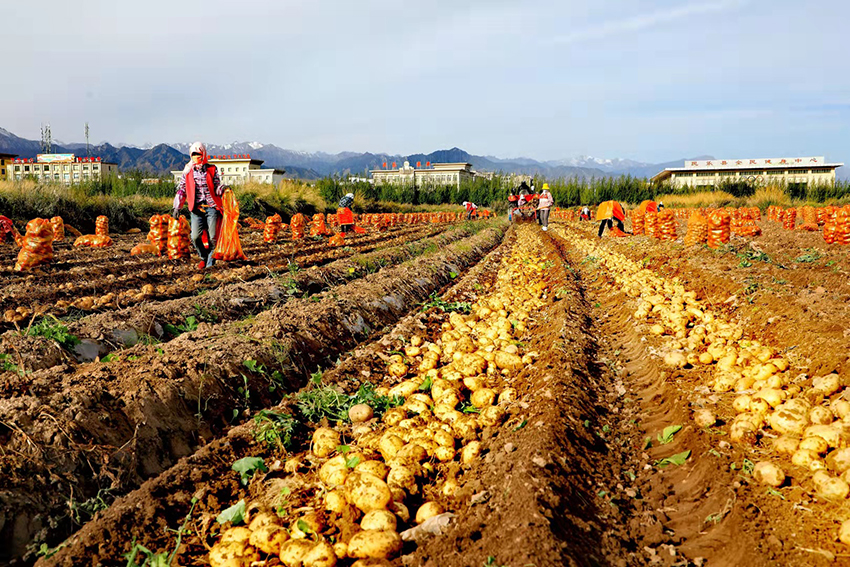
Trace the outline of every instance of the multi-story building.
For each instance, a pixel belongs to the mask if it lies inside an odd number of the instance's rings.
[[[652,183],[661,183],[668,182],[675,187],[690,186],[694,187],[713,186],[728,182],[749,183],[756,185],[767,185],[784,183],[789,185],[834,184],[836,169],[844,163],[827,163],[824,157],[812,157],[718,160],[686,160],[682,168],[668,168],[652,177]]]
[[[10,172],[11,168],[9,166],[14,158],[18,156],[15,154],[10,154],[0,153],[0,180],[8,179],[12,179]]]
[[[402,168],[371,170],[371,174],[375,184],[387,183],[409,185],[416,187],[442,185],[454,185],[458,187],[465,181],[472,181],[476,174],[471,170],[472,164],[468,163],[436,163],[424,168],[411,167],[408,161],[404,161]]]
[[[249,153],[244,155],[210,156],[208,162],[214,165],[218,168],[221,181],[223,185],[238,185],[249,182],[277,184],[284,179],[285,170],[270,168],[262,168],[263,160],[252,158]],[[171,172],[177,184],[182,176],[182,170]]]
[[[102,161],[101,157],[76,157],[72,154],[38,154],[36,158],[22,158],[14,159],[11,163],[8,178],[18,180],[29,178],[45,182],[52,182],[69,184],[101,179],[109,175],[117,175],[117,164]]]

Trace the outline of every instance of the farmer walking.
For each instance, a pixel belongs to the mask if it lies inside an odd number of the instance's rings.
[[[539,221],[543,231],[548,231],[548,224],[550,209],[554,204],[554,200],[549,188],[548,183],[544,183],[539,197],[537,212],[539,216]]]
[[[191,240],[201,259],[198,269],[211,268],[215,261],[213,255],[215,249],[223,208],[221,196],[223,191],[218,170],[213,164],[209,164],[207,151],[203,142],[194,142],[190,148],[190,161],[185,167],[178,183],[173,205],[172,215],[176,220],[184,203],[188,206],[190,214]],[[206,235],[207,245],[203,243]]]

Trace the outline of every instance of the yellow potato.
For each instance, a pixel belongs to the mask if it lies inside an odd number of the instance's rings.
[[[811,436],[803,439],[799,444],[799,449],[808,449],[820,454],[824,454],[828,451],[829,447],[828,443],[822,438],[818,436]]]
[[[432,517],[444,512],[444,509],[438,502],[430,501],[424,503],[417,511],[415,519],[416,523],[420,524]]]
[[[361,559],[353,563],[351,567],[392,567],[392,563],[384,559],[366,558],[368,559]]]
[[[780,467],[768,461],[761,461],[754,466],[753,473],[753,477],[759,482],[775,488],[780,486],[784,483],[786,475],[785,474]]]
[[[717,419],[715,415],[711,410],[704,408],[695,411],[693,416],[695,424],[699,427],[706,428],[715,425]]]
[[[220,542],[225,543],[235,542],[246,543],[250,540],[251,530],[245,527],[240,526],[238,527],[232,527],[223,533]]]
[[[396,556],[402,550],[402,541],[400,536],[395,531],[369,530],[364,530],[355,534],[348,543],[348,553],[351,558],[359,558],[388,559]]]
[[[481,449],[480,442],[476,441],[470,441],[461,451],[461,464],[468,466],[474,463],[478,458]]]
[[[412,494],[416,494],[418,491],[418,487],[416,481],[414,469],[408,466],[403,465],[391,466],[387,479],[387,484],[397,486],[404,489]]]
[[[274,525],[279,527],[279,520],[276,515],[266,512],[261,512],[253,516],[248,526],[249,531],[255,531],[266,525]]]
[[[382,456],[385,460],[389,460],[395,457],[395,456],[405,445],[405,441],[398,436],[390,433],[386,433],[381,439],[379,443],[379,450]]]
[[[289,535],[282,527],[272,524],[267,524],[252,532],[249,541],[252,546],[267,554],[279,554],[281,545],[289,539]]]
[[[360,523],[361,528],[365,530],[397,531],[397,519],[394,513],[388,510],[374,510],[365,514]]]
[[[448,462],[453,460],[456,454],[455,449],[451,447],[440,445],[434,449],[434,457],[441,462]]]
[[[505,410],[500,406],[489,406],[482,410],[478,417],[478,423],[483,427],[493,427],[499,425],[503,420],[505,416]]]
[[[318,473],[321,481],[330,486],[334,486],[343,484],[350,471],[346,465],[346,455],[336,455],[323,464]]]
[[[812,424],[829,425],[835,420],[832,412],[828,408],[821,406],[817,406],[811,409],[809,416],[809,420]]]
[[[812,477],[816,492],[822,498],[833,501],[844,501],[850,492],[850,486],[843,480],[833,476],[823,470],[818,470]]]
[[[503,350],[499,350],[494,353],[494,362],[497,368],[500,370],[516,371],[522,369],[524,365],[520,356],[513,352],[507,352]]]
[[[800,440],[790,437],[782,436],[773,440],[773,449],[782,454],[791,455],[799,449]]]
[[[830,452],[825,461],[828,468],[837,474],[840,475],[849,470],[850,470],[850,448],[843,448]]]
[[[459,488],[457,480],[450,478],[445,481],[442,485],[440,491],[444,496],[448,497],[452,497]]]
[[[306,552],[302,559],[303,567],[335,567],[337,563],[337,556],[333,546],[324,540],[315,544],[310,550]]]
[[[216,543],[209,552],[209,560],[211,567],[248,567],[252,562],[260,560],[260,554],[251,546],[245,541],[231,541],[223,543],[221,542]]]
[[[291,539],[301,539],[306,538],[311,534],[318,534],[325,530],[325,523],[322,516],[314,512],[308,512],[301,517],[293,521],[289,528]],[[300,526],[306,525],[306,531],[303,531]]]
[[[320,458],[330,456],[341,443],[339,433],[333,429],[321,427],[314,432],[312,439],[312,450],[313,454]]]
[[[343,491],[338,489],[327,492],[324,496],[325,510],[334,512],[338,514],[341,514],[348,508],[349,504]]]
[[[362,423],[368,421],[374,417],[374,410],[367,404],[355,404],[349,409],[348,414],[351,421],[355,424]]]
[[[397,425],[398,423],[406,418],[406,411],[399,407],[395,407],[397,408],[392,408],[386,411],[382,419],[383,422],[392,427]]]
[[[279,557],[282,563],[287,567],[303,567],[303,560],[306,555],[314,546],[313,542],[305,539],[290,539],[281,545]]]
[[[473,392],[470,398],[472,405],[478,408],[481,408],[493,405],[497,394],[495,390],[488,388],[482,388]]]
[[[389,469],[383,462],[376,460],[361,460],[354,468],[354,470],[371,474],[381,479],[385,479]]]
[[[355,470],[346,480],[344,487],[346,498],[359,509],[364,512],[386,508],[391,499],[391,493],[387,483],[377,476]]]

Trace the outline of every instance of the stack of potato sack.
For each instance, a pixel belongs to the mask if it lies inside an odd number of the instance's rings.
[[[160,255],[167,250],[169,217],[168,215],[154,215],[149,219],[150,227],[149,232],[146,239],[157,248],[157,255]]]
[[[291,235],[293,239],[302,239],[304,236],[304,232],[306,221],[304,215],[300,213],[296,213],[290,220],[290,225]]]
[[[45,219],[37,218],[28,222],[26,229],[26,233],[22,238],[21,250],[18,255],[15,267],[15,271],[20,271],[29,269],[42,264],[46,264],[51,262],[53,258],[53,246],[52,246],[54,235],[53,228],[49,220]]]
[[[318,213],[313,215],[310,227],[310,236],[329,236],[333,235],[333,232],[328,230],[325,221],[324,214]]]
[[[191,256],[190,227],[188,220],[185,217],[181,216],[177,219],[168,216],[168,230],[167,249],[169,259],[174,260]]]
[[[733,209],[731,213],[730,228],[731,234],[740,236],[753,237],[761,234],[761,229],[755,223],[755,216],[751,209],[742,207],[738,209]]]
[[[767,217],[769,221],[780,221],[779,215],[781,210],[778,206],[772,205],[767,208]]]
[[[644,214],[638,209],[633,210],[631,215],[632,225],[632,231],[633,235],[643,235],[645,232],[645,227]]]
[[[837,210],[835,216],[835,243],[840,244],[850,244],[850,205],[845,205],[845,206]]]
[[[831,244],[835,243],[837,227],[836,216],[839,209],[836,207],[827,207],[828,214],[826,215],[822,233],[824,240],[827,244]]]
[[[800,211],[803,223],[796,230],[817,231],[819,230],[817,217],[817,213],[814,207],[810,206],[803,206]]]
[[[687,231],[684,240],[685,246],[691,246],[697,244],[701,244],[706,242],[708,237],[708,224],[706,218],[698,211],[693,211],[688,220]]]
[[[718,248],[721,244],[728,243],[730,239],[730,216],[727,211],[719,210],[715,210],[710,213],[708,217],[708,225],[709,229],[707,239],[707,245],[712,248]]]
[[[664,240],[675,241],[677,237],[677,221],[674,212],[665,208],[662,212],[657,213],[657,220],[656,237]]]
[[[278,214],[266,218],[263,233],[263,240],[267,243],[272,243],[276,241],[283,225],[281,216]]]
[[[657,213],[653,211],[646,211],[644,214],[644,229],[646,235],[655,238],[659,238],[659,230],[657,217]]]
[[[54,237],[53,242],[63,241],[65,235],[64,224],[63,220],[60,216],[56,216],[52,218],[51,217],[50,222],[54,232]]]
[[[109,232],[109,228],[108,217],[101,215],[96,218],[96,226],[95,235],[100,236],[108,236]]]
[[[338,218],[336,214],[327,214],[327,225],[332,233],[334,228],[335,229],[339,227],[339,223]]]
[[[789,230],[794,230],[796,221],[797,212],[794,208],[789,208],[781,213],[780,219],[782,222],[784,229]]]

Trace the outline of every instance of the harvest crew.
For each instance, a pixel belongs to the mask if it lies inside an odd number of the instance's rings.
[[[581,209],[579,217],[579,221],[589,221],[590,219],[590,211],[589,207],[585,206]]]
[[[194,142],[190,148],[190,161],[185,167],[177,188],[173,204],[172,217],[178,220],[181,207],[186,203],[190,212],[191,240],[201,259],[198,269],[211,268],[215,261],[213,256],[222,215],[223,207],[221,198],[223,191],[218,170],[213,164],[209,164],[207,151],[203,142]],[[204,234],[208,244],[204,245]]]
[[[599,227],[598,236],[601,237],[606,226],[611,229],[613,225],[613,221],[616,220],[619,230],[624,231],[625,214],[622,206],[615,201],[605,201],[599,205],[595,219],[601,221]]]
[[[349,207],[354,203],[354,193],[346,193],[339,202],[339,207],[337,211],[337,216],[341,232],[345,233],[354,232],[354,218],[353,213]]]
[[[552,194],[550,193],[548,183],[544,183],[539,198],[539,203],[537,209],[539,222],[541,225],[543,231],[548,231],[548,224],[550,209],[554,204],[554,200]]]
[[[472,202],[465,201],[462,203],[466,210],[466,220],[471,220],[473,216],[477,216],[477,206]]]

